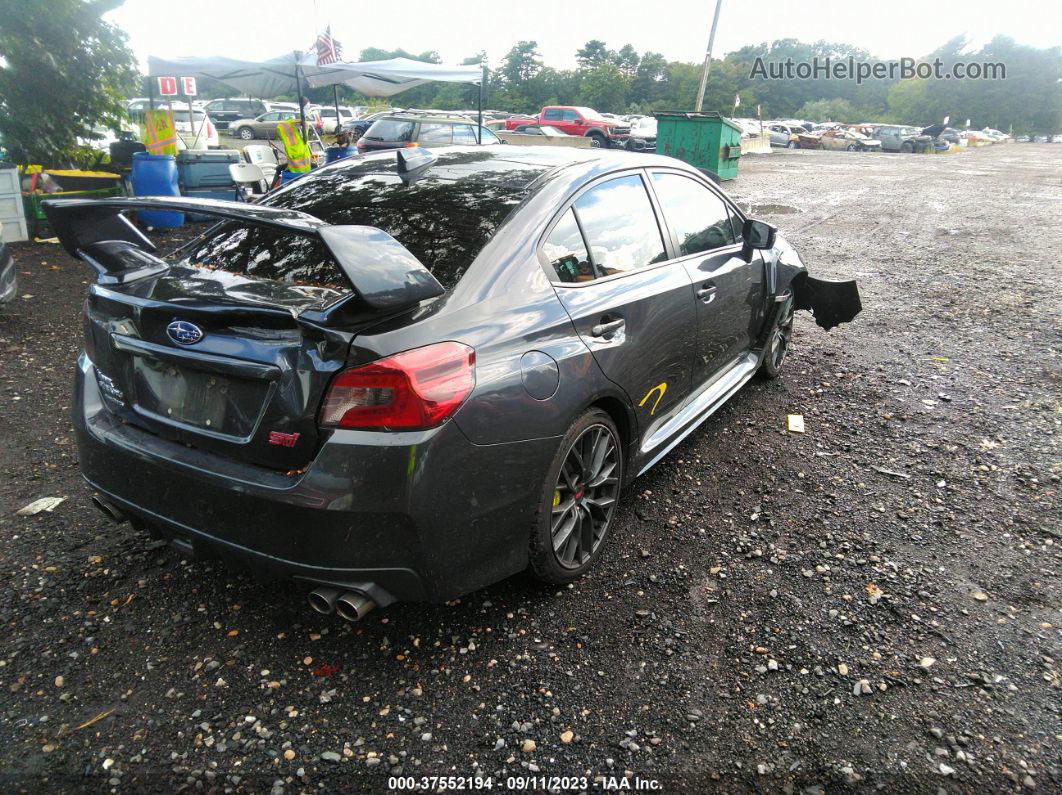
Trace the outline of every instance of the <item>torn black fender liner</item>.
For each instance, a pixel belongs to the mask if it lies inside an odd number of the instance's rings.
[[[793,282],[795,308],[810,310],[819,326],[828,330],[842,323],[852,321],[861,310],[862,306],[856,280],[840,281],[818,279],[801,273]]]

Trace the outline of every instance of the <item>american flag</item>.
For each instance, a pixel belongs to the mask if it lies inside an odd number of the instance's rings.
[[[317,37],[316,45],[317,53],[317,65],[325,65],[339,62],[341,58],[341,46],[338,41],[333,39],[330,30],[330,26],[328,26],[325,31]]]

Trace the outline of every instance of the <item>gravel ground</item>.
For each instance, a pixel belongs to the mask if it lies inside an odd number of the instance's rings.
[[[799,151],[749,158],[729,190],[787,233],[818,275],[859,278],[865,309],[857,321],[826,334],[803,316],[782,379],[751,384],[626,494],[602,565],[576,585],[556,592],[520,576],[447,605],[395,605],[353,625],[315,615],[293,589],[233,575],[216,562],[191,562],[128,527],[110,525],[91,506],[79,476],[67,408],[88,271],[51,244],[17,244],[22,298],[0,311],[3,419],[0,441],[0,620],[0,775],[7,791],[386,791],[389,776],[489,776],[503,792],[509,776],[584,775],[593,791],[635,776],[666,791],[1062,791],[1059,554],[1060,311],[1058,253],[1062,209],[1062,145],[1010,145],[937,157]],[[43,495],[68,497],[54,512],[19,518],[15,510]],[[804,414],[806,434],[785,432],[789,413]]]

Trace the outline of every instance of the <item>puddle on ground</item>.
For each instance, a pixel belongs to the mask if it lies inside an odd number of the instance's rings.
[[[769,203],[765,204],[756,204],[744,202],[743,205],[746,209],[747,214],[751,216],[802,213],[801,209],[790,205]]]

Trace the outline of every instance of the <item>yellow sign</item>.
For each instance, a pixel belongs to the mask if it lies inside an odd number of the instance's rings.
[[[643,407],[654,393],[658,393],[655,400],[652,405],[650,412],[651,416],[655,414],[655,411],[664,395],[667,389],[667,382],[662,382],[648,391],[639,404],[639,407]]]
[[[144,135],[143,142],[151,155],[177,155],[177,137],[174,123],[173,112],[169,110],[148,110],[145,114]]]
[[[294,173],[308,173],[311,169],[311,153],[303,138],[298,122],[293,120],[279,122],[276,126],[276,130],[283,144],[288,161],[287,170]]]

